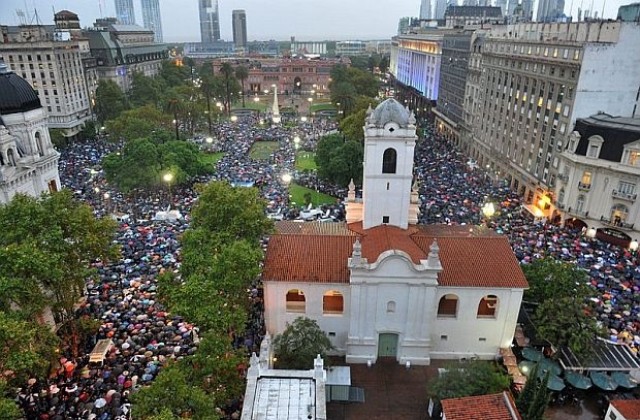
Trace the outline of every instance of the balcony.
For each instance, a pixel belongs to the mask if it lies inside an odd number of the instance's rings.
[[[609,226],[626,229],[632,230],[634,228],[634,224],[632,223],[633,224],[626,223],[622,221],[617,221],[606,218],[603,216],[601,216],[600,219],[601,222]]]
[[[578,185],[578,189],[581,191],[589,191],[591,187],[591,185],[590,183],[586,184],[588,183],[579,182]]]
[[[633,202],[637,199],[637,194],[633,193],[634,194],[622,192],[617,190],[612,190],[612,197]]]

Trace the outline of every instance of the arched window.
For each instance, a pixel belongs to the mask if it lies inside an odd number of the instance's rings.
[[[292,289],[287,292],[286,299],[286,312],[306,313],[306,302],[305,297],[303,291],[296,289]]]
[[[44,156],[44,150],[43,148],[41,136],[39,132],[36,132],[35,137],[37,152],[40,157]]]
[[[388,302],[387,303],[387,313],[395,313],[396,309],[396,302],[394,301],[390,301]]]
[[[582,213],[584,206],[585,200],[585,196],[581,194],[581,195],[578,196],[576,200],[576,212],[578,213]]]
[[[442,296],[439,302],[438,309],[438,317],[456,317],[457,313],[458,297],[454,294],[447,294]]]
[[[342,293],[334,290],[330,290],[324,294],[323,299],[323,314],[342,314],[344,310],[344,299]]]
[[[497,296],[493,295],[488,295],[483,297],[479,303],[477,313],[477,318],[495,318],[498,304],[498,300]]]
[[[16,166],[15,157],[13,149],[9,148],[7,151],[7,156],[8,164],[12,166]]]
[[[562,187],[559,192],[558,197],[558,203],[563,204],[564,202],[565,195],[565,191],[564,187]]]
[[[392,148],[389,148],[384,151],[383,156],[383,160],[382,173],[396,174],[397,154],[396,150]]]

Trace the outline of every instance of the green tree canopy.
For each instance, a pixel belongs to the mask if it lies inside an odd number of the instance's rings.
[[[191,71],[190,67],[186,66],[179,66],[171,60],[163,61],[159,76],[164,82],[164,85],[171,87],[186,84],[191,80]]]
[[[430,381],[428,385],[428,395],[433,398],[439,401],[446,399],[497,393],[502,391],[508,389],[510,383],[508,375],[502,372],[493,362],[481,361],[474,361],[465,363],[452,363],[447,365],[444,372]]]
[[[192,210],[192,219],[191,226],[195,228],[204,227],[209,233],[217,235],[227,242],[243,239],[253,244],[258,244],[261,238],[272,229],[273,224],[265,215],[265,207],[266,203],[256,188],[235,188],[226,182],[210,182],[201,192],[198,202]]]
[[[132,75],[132,80],[131,87],[128,93],[130,103],[132,107],[138,107],[146,105],[150,105],[157,106],[161,102],[162,90],[164,87],[160,78],[155,78],[147,76],[140,72],[134,72]]]
[[[273,341],[274,354],[277,359],[276,366],[281,369],[309,369],[313,368],[314,359],[319,355],[324,359],[329,351],[333,349],[331,342],[324,332],[321,330],[316,321],[305,317],[297,317],[293,323],[289,324],[283,333],[275,337]]]
[[[213,399],[200,388],[189,383],[183,370],[176,365],[171,365],[162,369],[151,386],[142,388],[131,396],[133,418],[144,420],[157,416],[168,416],[167,411],[179,418],[189,418],[207,420],[220,418],[216,412]]]
[[[95,273],[89,267],[92,262],[98,259],[104,261],[118,256],[118,251],[112,243],[116,223],[109,219],[96,219],[91,208],[74,200],[67,189],[38,198],[17,195],[5,206],[0,207],[0,228],[4,233],[0,237],[0,252],[5,253],[0,260],[0,286],[6,294],[0,300],[3,309],[7,310],[7,305],[18,305],[18,311],[26,315],[37,313],[46,304],[50,306],[57,322],[61,324],[69,323],[68,329],[71,333],[72,350],[77,351],[77,330],[74,309],[84,290],[85,280]]]
[[[125,139],[126,141],[150,137],[163,138],[169,137],[173,139],[172,130],[173,130],[172,117],[168,115],[164,114],[153,105],[148,104],[123,112],[117,117],[111,120],[106,123],[106,129],[113,140]]]
[[[524,299],[533,302],[541,303],[551,299],[565,297],[575,297],[578,299],[583,299],[593,294],[593,292],[587,284],[587,277],[586,273],[574,265],[566,263],[551,258],[537,259],[531,264],[522,265],[522,269],[529,284],[529,289],[525,291]]]
[[[344,141],[339,134],[334,134],[322,138],[318,143],[315,158],[316,165],[318,166],[318,176],[337,185],[344,186],[348,185],[352,178],[356,184],[361,184],[363,167],[364,151],[362,144],[356,141]]]
[[[364,96],[370,98],[374,98],[378,95],[379,83],[375,76],[367,71],[352,67],[347,67],[344,65],[340,64],[333,67],[331,73],[331,81],[329,85],[331,92],[331,102],[337,106],[339,110],[343,111],[345,117],[357,110],[356,103],[359,96]]]
[[[99,80],[96,95],[95,112],[98,120],[102,125],[107,121],[115,118],[128,107],[125,95],[120,88],[117,83],[111,80]]]
[[[51,363],[55,360],[60,342],[49,326],[40,324],[35,321],[22,318],[18,315],[0,311],[0,372],[12,372],[7,378],[14,385],[22,384],[30,377],[46,377]]]
[[[121,152],[112,153],[103,159],[103,167],[107,180],[117,185],[121,191],[126,192],[136,188],[146,189],[159,186],[163,183],[162,176],[169,171],[174,177],[173,183],[181,184],[192,177],[206,173],[208,169],[201,159],[201,153],[193,143],[178,141],[168,141],[164,143],[157,143],[148,138],[139,138],[134,140],[127,142]]]

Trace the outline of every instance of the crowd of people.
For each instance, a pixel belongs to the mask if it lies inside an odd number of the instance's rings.
[[[152,382],[166,361],[180,359],[195,352],[199,340],[197,326],[167,311],[156,299],[156,277],[167,270],[178,271],[180,266],[180,246],[178,237],[188,228],[188,214],[198,195],[190,186],[151,192],[137,191],[126,196],[107,184],[100,167],[101,158],[122,146],[102,140],[72,144],[63,151],[60,161],[60,180],[80,199],[92,206],[97,217],[124,214],[132,216],[120,219],[116,240],[122,248],[122,259],[110,264],[96,264],[98,276],[87,284],[87,296],[77,316],[100,320],[100,328],[78,358],[64,350],[59,361],[59,368],[46,382],[33,378],[18,391],[18,402],[29,419],[126,419],[130,410],[129,395],[141,387]],[[640,301],[636,293],[640,288],[640,273],[636,253],[584,236],[579,229],[536,221],[522,211],[522,199],[503,184],[488,177],[481,169],[468,166],[468,159],[435,134],[433,127],[427,125],[416,147],[415,171],[422,203],[420,223],[472,224],[488,223],[492,228],[510,238],[516,256],[523,265],[546,255],[574,263],[588,272],[599,319],[619,339],[624,340],[633,347],[640,346]],[[317,127],[307,124],[294,128],[267,126],[251,120],[216,125],[215,137],[224,154],[212,176],[201,180],[225,180],[238,185],[256,185],[268,201],[268,212],[280,212],[293,219],[299,209],[290,202],[286,183],[281,180],[284,173],[295,173],[301,183],[343,198],[347,190],[320,182],[313,173],[296,174],[294,136],[299,134],[302,148],[312,149],[318,136]],[[263,310],[258,283],[249,292],[254,304],[246,335],[234,339],[236,347],[245,347],[248,353],[256,349],[264,333]],[[268,160],[251,159],[249,152],[255,141],[277,141],[279,146]],[[112,341],[111,346],[100,364],[89,364],[89,354],[96,343],[104,338]],[[156,214],[166,208],[167,202],[187,219],[156,220]],[[498,210],[490,220],[483,220],[482,205],[489,200],[497,204]],[[321,128],[325,132],[335,129],[335,123],[323,122]],[[345,213],[339,204],[329,209],[337,215]]]

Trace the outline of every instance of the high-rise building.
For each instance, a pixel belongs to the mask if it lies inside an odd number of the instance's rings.
[[[482,103],[477,109],[469,155],[484,167],[489,166],[496,180],[505,180],[524,197],[526,206],[537,217],[555,218],[560,200],[554,196],[553,189],[558,185],[559,165],[558,155],[570,144],[568,138],[577,119],[589,117],[601,111],[624,117],[637,116],[640,73],[628,70],[636,67],[640,53],[640,27],[634,23],[600,21],[585,23],[532,24],[528,23],[493,28],[485,38],[482,50]],[[572,216],[584,218],[586,209],[572,203]],[[594,199],[588,194],[584,194],[585,199]]]
[[[200,21],[201,43],[212,43],[215,41],[220,40],[220,30],[219,19],[218,0],[199,0],[199,15]]]
[[[564,10],[565,4],[564,0],[539,0],[538,4],[537,17],[537,22],[555,22],[564,15]]]
[[[431,0],[421,0],[420,10],[420,14],[419,16],[421,20],[427,20],[431,19],[432,15],[432,5]]]
[[[247,44],[247,38],[246,15],[245,10],[232,10],[232,24],[233,38],[234,44],[236,48],[246,48]]]
[[[163,37],[161,17],[159,4],[159,0],[141,0],[142,10],[143,24],[145,28],[154,31],[154,38],[155,42],[159,43],[163,43]]]
[[[133,4],[133,0],[115,0],[116,15],[117,19],[120,24],[127,25],[135,25],[135,13]]]
[[[522,0],[521,3],[523,16],[525,21],[531,21],[533,18],[533,0]]]
[[[447,7],[447,0],[436,0],[435,9],[435,19],[444,19],[444,17]]]

